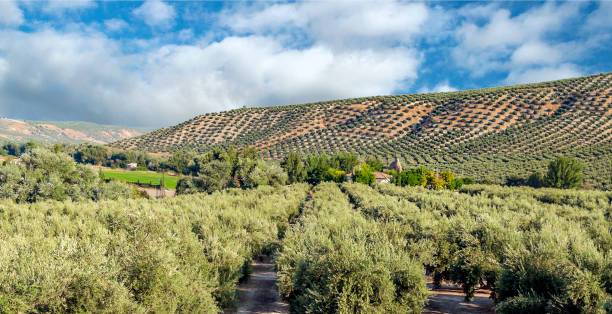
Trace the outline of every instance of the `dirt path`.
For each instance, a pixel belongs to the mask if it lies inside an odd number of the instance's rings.
[[[479,290],[476,292],[473,302],[468,302],[464,301],[464,295],[461,289],[455,286],[443,284],[441,288],[433,290],[433,286],[429,281],[427,285],[430,292],[430,296],[427,304],[422,313],[434,314],[443,313],[494,313],[493,308],[493,302],[489,297],[490,291],[483,290]]]
[[[265,256],[255,260],[252,265],[252,272],[249,280],[238,287],[239,296],[238,303],[238,309],[235,313],[289,313],[289,307],[287,303],[282,300],[277,290],[276,285],[277,277],[271,257]]]

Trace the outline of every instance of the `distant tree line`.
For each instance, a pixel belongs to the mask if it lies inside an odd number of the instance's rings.
[[[296,152],[289,152],[280,164],[272,161],[264,161],[254,147],[248,147],[240,151],[232,147],[226,149],[218,148],[203,154],[192,151],[179,150],[167,157],[154,156],[143,152],[130,150],[126,151],[112,150],[105,146],[93,144],[65,144],[45,145],[32,142],[22,143],[7,142],[0,147],[0,155],[10,155],[18,157],[38,148],[43,148],[54,153],[70,156],[79,164],[99,165],[114,168],[124,168],[131,163],[137,163],[139,170],[162,171],[169,171],[190,177],[178,181],[177,194],[204,192],[210,193],[226,188],[252,188],[262,185],[280,185],[304,182],[314,185],[324,182],[345,182],[349,173],[352,181],[370,185],[376,183],[375,172],[383,172],[392,176],[391,183],[400,186],[420,186],[432,189],[442,189],[455,190],[466,184],[471,184],[475,181],[470,178],[458,178],[449,170],[436,172],[424,167],[404,170],[398,173],[394,170],[386,170],[384,162],[375,158],[368,158],[363,161],[355,154],[347,153],[311,155],[303,156]],[[525,185],[536,187],[574,188],[580,186],[582,181],[582,165],[576,160],[569,158],[560,158],[550,163],[547,174],[535,173],[526,178],[510,177],[505,181],[507,185]]]
[[[290,183],[301,182],[307,182],[311,184],[317,184],[321,182],[345,182],[347,174],[351,173],[353,181],[370,185],[376,182],[374,172],[383,172],[394,177],[390,182],[400,186],[421,186],[436,189],[458,189],[464,184],[470,184],[475,182],[470,178],[456,178],[452,172],[447,170],[437,173],[423,167],[416,168],[398,173],[394,170],[386,170],[383,162],[375,158],[368,158],[362,163],[357,155],[345,153],[329,156],[325,154],[302,157],[299,153],[289,152],[281,164],[287,173]]]

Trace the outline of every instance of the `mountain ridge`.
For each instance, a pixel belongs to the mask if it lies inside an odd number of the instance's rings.
[[[47,143],[79,143],[88,142],[98,144],[106,144],[140,135],[151,129],[98,124],[89,122],[73,121],[36,121],[12,119],[5,117],[0,117],[0,140],[15,141],[21,142],[32,141]]]
[[[594,176],[596,171],[603,171],[608,178],[612,177],[612,166],[603,163],[611,162],[612,148],[612,73],[603,73],[584,77],[547,82],[465,91],[410,95],[376,96],[293,105],[236,109],[230,111],[201,115],[177,125],[109,144],[116,148],[168,153],[180,150],[208,151],[218,147],[255,147],[267,159],[282,159],[288,151],[296,151],[306,154],[353,152],[363,157],[373,156],[388,161],[398,156],[406,165],[429,165],[434,167],[458,169],[458,172],[484,177],[490,175],[498,180],[503,171],[502,167],[487,165],[491,163],[514,163],[514,168],[522,168],[517,173],[541,169],[547,160],[560,155],[575,156],[585,161],[587,176]],[[477,174],[482,169],[486,169],[485,174]]]

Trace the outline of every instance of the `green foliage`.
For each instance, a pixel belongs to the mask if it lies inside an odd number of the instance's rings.
[[[17,157],[21,156],[22,154],[39,146],[41,146],[35,142],[29,141],[25,143],[8,142],[6,143],[1,147],[0,148],[0,155],[9,155]]]
[[[444,188],[451,190],[454,190],[458,188],[455,176],[451,171],[447,170],[446,170],[439,173],[439,177],[443,180],[444,180]]]
[[[515,296],[496,306],[495,309],[498,313],[503,314],[523,313],[528,314],[538,314],[547,312],[546,305],[546,300],[542,298],[531,296]]]
[[[574,159],[566,157],[560,157],[549,164],[548,172],[546,177],[548,186],[556,188],[564,188],[564,189],[580,187],[583,178],[582,171],[583,167],[581,163]]]
[[[360,169],[356,169],[355,172],[354,181],[360,183],[364,184],[369,185],[376,183],[376,179],[374,174],[373,173],[371,168],[367,164],[363,164]]]
[[[101,180],[98,172],[89,166],[77,164],[67,155],[61,153],[57,154],[42,148],[35,148],[22,155],[20,164],[10,164],[0,167],[0,198],[13,200],[20,203],[29,202],[35,202],[50,199],[62,201],[68,199],[75,200],[88,200],[114,199],[132,196],[134,192],[131,187],[117,182],[111,183],[106,183]],[[113,193],[108,193],[111,189]]]
[[[176,152],[169,158],[168,162],[172,170],[173,170],[180,174],[190,174],[189,168],[190,162],[192,162],[194,157],[195,157],[193,153],[185,152],[181,150]],[[198,168],[195,172],[199,172]]]
[[[343,153],[339,153],[332,156],[331,161],[330,167],[343,171],[346,173],[352,172],[353,168],[359,164],[359,160],[357,154]]]
[[[397,185],[402,186],[425,186],[427,182],[427,178],[425,173],[422,168],[406,171],[399,172],[396,182]]]
[[[306,181],[310,184],[314,185],[324,181],[328,170],[332,165],[330,158],[325,153],[320,155],[312,155],[307,157],[306,162],[306,168],[307,176]]]
[[[291,184],[300,182],[304,182],[306,178],[306,169],[303,162],[300,154],[295,152],[290,152],[285,158],[282,164],[282,168],[283,167],[287,173],[288,177],[288,182]]]
[[[371,171],[382,172],[385,166],[381,160],[374,158],[369,158],[366,160],[366,164],[373,170]]]
[[[427,298],[427,293],[422,268],[407,254],[394,245],[386,236],[384,229],[376,223],[368,220],[352,209],[346,196],[333,183],[324,183],[316,187],[312,200],[304,206],[304,212],[295,227],[289,231],[283,242],[284,249],[276,259],[279,275],[278,289],[289,300],[292,312],[301,313],[371,313],[394,312],[420,312]]]
[[[265,249],[278,242],[278,232],[287,228],[290,218],[296,215],[307,194],[308,185],[296,185],[289,188],[276,188],[264,187],[250,191],[231,190],[211,195],[184,196],[159,200],[130,200],[74,203],[70,202],[45,202],[22,205],[7,201],[0,201],[0,311],[11,313],[47,312],[60,313],[89,312],[118,313],[170,312],[217,313],[236,302],[236,284],[243,275],[243,265]]]
[[[157,173],[148,171],[133,171],[111,170],[103,170],[102,173],[105,179],[109,179],[113,178],[122,181],[132,183],[147,184],[145,185],[159,186],[163,185],[167,188],[171,189],[175,189],[179,180],[183,177],[181,176],[171,176],[165,175],[161,173]],[[162,184],[162,178],[164,179]]]
[[[333,168],[329,168],[327,174],[327,179],[329,179],[325,181],[330,181],[340,183],[346,181],[346,174],[344,171],[335,169]]]
[[[199,178],[198,176],[199,186],[206,192],[211,193],[223,189],[227,187],[230,180],[231,169],[227,162],[219,160],[213,160],[202,167],[199,172]],[[253,187],[257,186],[256,181],[255,183],[253,178],[249,183],[248,187]]]
[[[545,187],[547,183],[545,178],[543,174],[538,172],[534,172],[527,178],[526,185],[534,188],[538,188]]]
[[[459,194],[442,191],[430,191],[420,188],[402,188],[391,185],[376,186],[379,193],[365,186],[345,184],[343,188],[347,191],[359,210],[375,220],[388,225],[397,239],[407,239],[406,248],[421,261],[436,284],[444,280],[454,281],[463,287],[467,299],[471,298],[475,289],[482,285],[494,291],[492,297],[498,302],[497,310],[501,312],[600,313],[611,296],[610,253],[612,238],[609,217],[612,196],[605,192],[572,191],[476,185],[464,186]]]
[[[176,188],[176,193],[177,195],[190,194],[194,194],[202,191],[197,187],[193,179],[188,177],[186,178],[182,178],[178,180]]]
[[[74,158],[77,162],[90,164],[97,165],[104,163],[107,160],[108,156],[107,148],[103,146],[99,145],[87,144],[82,144],[77,150],[74,156]]]

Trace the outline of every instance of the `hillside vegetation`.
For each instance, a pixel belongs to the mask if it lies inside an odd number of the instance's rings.
[[[509,175],[525,176],[545,169],[549,161],[560,155],[576,157],[585,164],[585,181],[599,188],[611,188],[612,175],[612,72],[580,78],[533,84],[457,92],[416,95],[401,95],[358,98],[297,105],[240,109],[225,112],[202,115],[178,125],[114,143],[114,148],[142,150],[152,152],[173,152],[177,150],[209,151],[217,146],[254,147],[268,159],[281,159],[291,150],[306,154],[354,152],[362,156],[375,156],[388,162],[396,156],[407,166],[423,165],[433,169],[450,169],[461,175],[501,182]]]
[[[23,142],[31,141],[47,143],[79,143],[86,142],[102,144],[109,143],[140,135],[149,130],[141,128],[132,128],[120,126],[103,125],[86,122],[54,122],[24,121],[5,118],[0,117],[0,141],[5,140]]]

